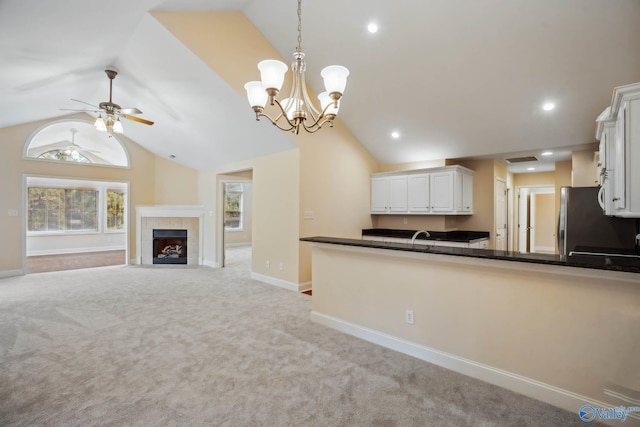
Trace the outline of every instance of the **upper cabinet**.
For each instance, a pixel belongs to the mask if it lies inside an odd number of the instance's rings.
[[[400,175],[398,176],[373,176],[371,184],[372,191],[371,204],[371,212],[380,213],[406,212],[408,208],[407,203],[407,175]]]
[[[371,212],[377,214],[451,214],[456,215],[473,213],[473,171],[460,166],[447,167],[388,173],[373,174],[371,184]]]
[[[637,166],[640,162],[640,83],[615,88],[612,105],[603,112],[597,119],[598,124],[596,138],[600,140],[600,183],[601,187],[599,200],[605,214],[612,216],[636,218],[640,217],[640,170]]]

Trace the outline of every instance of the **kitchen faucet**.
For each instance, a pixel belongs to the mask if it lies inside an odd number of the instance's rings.
[[[419,230],[415,232],[411,240],[411,245],[414,245],[414,243],[416,239],[419,234],[424,233],[427,238],[431,236],[430,235],[428,231],[424,230]]]

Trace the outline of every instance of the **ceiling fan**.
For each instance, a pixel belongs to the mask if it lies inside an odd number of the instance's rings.
[[[123,133],[123,127],[120,118],[122,118],[153,126],[154,122],[134,116],[143,112],[136,108],[123,108],[119,105],[112,102],[112,91],[113,81],[118,73],[114,67],[109,67],[104,70],[109,80],[109,102],[102,102],[97,106],[81,100],[71,99],[73,101],[82,103],[95,108],[93,109],[61,109],[67,111],[90,112],[99,114],[94,124],[97,130],[108,132],[110,136],[114,133]]]

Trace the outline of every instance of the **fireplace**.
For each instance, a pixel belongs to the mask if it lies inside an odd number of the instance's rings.
[[[187,264],[187,229],[153,229],[153,264]]]

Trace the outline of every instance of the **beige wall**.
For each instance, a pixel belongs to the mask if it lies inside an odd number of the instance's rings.
[[[175,205],[189,205],[196,204],[198,196],[197,185],[198,171],[188,168],[171,161],[158,157],[154,157],[154,184],[155,204],[160,205],[164,204]]]
[[[490,248],[494,248],[495,234],[495,226],[494,213],[495,209],[494,194],[495,188],[496,166],[494,160],[459,160],[454,159],[446,161],[448,165],[458,164],[474,171],[473,190],[473,215],[465,216],[449,216],[445,217],[445,227],[449,230],[490,231]]]
[[[422,161],[416,162],[411,162],[391,164],[385,164],[379,165],[377,172],[382,172],[403,171],[419,169],[439,167],[448,165],[444,159],[439,160]]]
[[[555,252],[556,238],[555,240],[556,232],[555,225],[556,221],[555,200],[555,194],[536,194],[531,196],[535,198],[535,228],[534,233],[536,250],[541,250]]]
[[[222,195],[221,190],[222,182],[229,179],[228,174],[238,171],[252,170],[253,188],[252,272],[294,284],[298,283],[299,262],[299,224],[300,190],[299,149],[284,152],[227,165],[200,172],[198,185],[200,202],[210,214],[205,216],[205,225],[204,258],[207,265],[216,265],[221,260],[222,240]],[[279,269],[279,263],[283,263],[284,269]],[[266,267],[267,259],[270,263],[270,267]]]
[[[595,157],[595,152],[599,149],[594,147],[594,149],[578,151],[572,153],[572,187],[592,187],[598,185],[598,169]]]
[[[556,173],[552,171],[548,172],[514,174],[514,183],[515,187],[528,187],[551,186],[555,186],[556,180]]]
[[[124,136],[119,137],[128,153],[131,168],[116,168],[23,159],[23,148],[29,137],[35,130],[54,120],[44,120],[15,126],[0,128],[0,139],[3,145],[3,154],[0,158],[0,235],[13,246],[21,249],[8,252],[0,259],[0,273],[11,274],[19,274],[22,270],[22,259],[24,252],[23,241],[24,231],[22,219],[25,214],[23,195],[23,176],[27,175],[129,182],[129,255],[131,259],[136,252],[135,243],[135,205],[152,205],[156,203],[156,176],[155,171],[156,157],[152,154]],[[172,204],[187,203],[196,203],[196,181],[193,173],[181,167],[177,168],[169,167],[169,173],[194,190],[171,195],[162,194],[163,202]],[[89,120],[89,116],[81,114],[64,117]],[[19,212],[18,217],[8,216],[8,210],[15,210]]]
[[[346,324],[368,329],[365,335],[383,334],[468,360],[499,369],[613,405],[621,404],[602,393],[606,385],[618,385],[634,390],[640,389],[640,368],[639,347],[640,288],[636,274],[489,260],[480,260],[431,254],[409,254],[380,249],[356,248],[323,245],[313,249],[313,313],[336,319],[334,327]],[[415,325],[404,323],[406,309],[414,310]],[[499,376],[488,376],[489,382]],[[570,409],[576,413],[579,406]]]
[[[404,216],[400,215],[372,215],[374,228],[400,229],[417,230],[422,229],[432,231],[450,231],[451,229],[446,228],[445,220],[447,217],[443,215],[434,215],[430,216],[424,215],[408,215]],[[457,222],[452,226],[457,227]],[[403,222],[406,218],[406,224]]]

